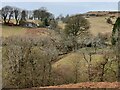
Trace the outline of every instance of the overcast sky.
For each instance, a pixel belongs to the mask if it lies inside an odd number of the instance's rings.
[[[83,13],[90,11],[117,11],[118,9],[118,2],[2,2],[2,7],[6,6],[6,5],[18,7],[22,9],[32,10],[37,9],[41,7],[45,7],[47,8],[49,12],[51,12],[56,16],[58,16],[60,14],[64,15],[68,14],[72,14]]]

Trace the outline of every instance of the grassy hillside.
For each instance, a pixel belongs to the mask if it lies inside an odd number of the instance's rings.
[[[97,35],[99,33],[103,33],[103,34],[107,33],[111,33],[113,26],[113,25],[107,23],[105,18],[109,18],[107,17],[91,17],[86,19],[90,22],[90,27],[91,25],[90,30],[90,31],[93,35]],[[113,23],[114,23],[116,19],[112,19]]]
[[[14,35],[23,35],[27,29],[28,28],[26,28],[15,26],[11,27],[13,26],[4,26],[3,24],[2,29],[2,36],[6,37]]]
[[[88,17],[90,18],[86,18],[90,23],[90,32],[94,35],[96,36],[98,33],[102,33],[105,34],[106,33],[111,34],[111,33],[113,26],[114,25],[111,25],[107,23],[106,24],[106,19],[104,19],[109,17]],[[28,28],[24,28],[15,26],[14,27],[10,26],[2,26],[2,32],[3,36],[16,35],[20,35],[24,34],[27,29],[28,31]],[[64,29],[65,25],[64,23],[60,22],[59,21],[58,26],[63,29]],[[112,20],[114,23],[116,19],[112,19]]]
[[[71,54],[65,55],[67,56],[61,59],[55,63],[53,65],[54,70],[62,75],[67,78],[70,79],[70,78],[74,80],[75,78],[75,70],[77,67],[79,75],[78,82],[88,81],[88,74],[87,72],[88,68],[88,64],[85,60],[83,53],[84,51],[85,55],[85,56],[88,61],[90,60],[90,56],[89,55],[87,50],[85,54],[85,50],[82,50],[81,52],[81,49],[79,53],[79,51],[74,53],[69,53]],[[101,52],[100,54],[101,50],[98,50],[99,53],[98,53],[92,55],[91,58],[92,58],[91,65],[94,75],[96,72],[96,75],[93,80],[93,81],[97,81],[95,80],[99,81],[98,76],[99,78],[98,73],[102,71],[99,70],[99,65],[105,61],[104,54],[101,54]],[[114,62],[113,60],[112,64],[110,64],[112,59],[113,59],[114,55],[113,53],[109,54],[111,53],[107,54],[107,56],[111,56],[109,58],[108,64],[107,62],[105,69],[109,71],[105,72],[105,75],[104,76],[107,81],[113,81],[117,80],[115,79],[116,77],[113,71],[112,73],[112,70],[115,70],[116,72],[117,68],[117,62]],[[108,49],[104,50],[107,51],[107,50]],[[98,69],[96,69],[97,67]],[[97,72],[95,71],[97,70]]]

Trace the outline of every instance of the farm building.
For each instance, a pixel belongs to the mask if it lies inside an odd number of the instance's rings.
[[[21,25],[21,26],[31,28],[33,28],[37,27],[37,24],[36,24],[32,22],[26,22]]]

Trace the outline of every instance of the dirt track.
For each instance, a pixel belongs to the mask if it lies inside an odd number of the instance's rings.
[[[86,82],[82,83],[73,84],[63,85],[54,86],[42,87],[36,87],[29,89],[21,89],[24,90],[120,90],[120,81],[119,83],[117,82],[111,82],[113,83],[109,82]],[[91,88],[93,89],[90,89]],[[106,89],[107,88],[109,89]]]
[[[120,83],[116,82],[112,83],[104,82],[95,82],[97,83],[91,82],[92,83],[88,82],[85,82],[85,83],[71,84],[66,85],[54,86],[50,86],[47,88],[83,88],[81,87],[86,88],[118,88],[119,87],[120,89]]]

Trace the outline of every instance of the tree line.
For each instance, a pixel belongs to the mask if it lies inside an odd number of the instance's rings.
[[[19,25],[24,23],[25,21],[29,19],[30,20],[40,20],[43,24],[43,26],[48,26],[52,23],[56,23],[55,19],[56,20],[61,20],[65,22],[66,22],[66,21],[69,16],[68,14],[66,17],[64,17],[61,15],[59,15],[56,19],[54,15],[55,14],[53,14],[46,9],[48,8],[42,7],[38,9],[32,10],[24,10],[16,7],[10,6],[4,6],[6,7],[2,7],[1,11],[0,9],[1,16],[3,20],[4,25],[5,24],[9,24],[12,19],[15,19],[15,25]]]
[[[23,10],[19,8],[16,7],[6,6],[2,8],[1,11],[1,15],[4,22],[4,24],[10,23],[10,21],[12,18],[16,20],[16,25],[17,25],[22,21],[26,21],[27,19],[36,20],[36,19],[39,20],[44,21],[42,20],[49,19],[54,19],[54,15],[52,13],[48,12],[46,8],[42,7],[40,9],[32,10],[34,11]]]

